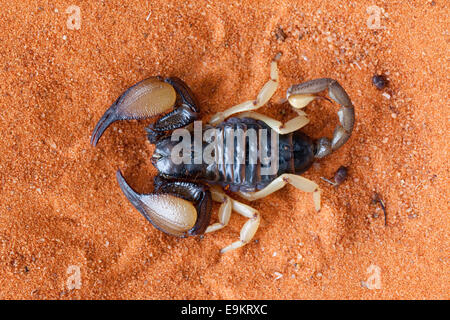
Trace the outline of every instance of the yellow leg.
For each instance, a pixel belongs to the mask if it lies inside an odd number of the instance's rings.
[[[300,190],[313,193],[313,199],[316,211],[320,211],[321,203],[320,197],[321,191],[318,185],[314,182],[298,175],[292,174],[283,174],[270,183],[268,186],[261,190],[256,192],[238,192],[239,195],[245,199],[251,201],[259,199],[267,196],[277,191],[282,188],[288,183]]]
[[[251,241],[259,226],[260,222],[260,216],[257,210],[248,206],[231,198],[227,195],[218,187],[213,187],[211,190],[213,200],[219,202],[223,202],[219,210],[219,222],[211,225],[206,229],[205,233],[207,233],[219,230],[226,226],[230,219],[232,209],[233,210],[245,217],[249,219],[240,230],[240,240],[233,243],[226,247],[221,249],[221,253],[233,250],[243,246]]]
[[[269,127],[275,131],[280,134],[287,134],[298,130],[308,124],[309,120],[301,110],[298,116],[290,120],[284,124],[283,123],[268,116],[255,112],[249,111],[251,112],[245,112],[240,114],[239,117],[242,118],[248,117],[265,122]]]
[[[278,87],[279,82],[277,62],[281,58],[281,53],[278,53],[271,62],[270,78],[260,91],[255,100],[250,100],[242,103],[238,105],[232,107],[228,109],[223,112],[219,112],[212,117],[209,123],[213,125],[217,124],[223,121],[232,115],[241,112],[255,110],[263,106],[268,102],[275,92]]]

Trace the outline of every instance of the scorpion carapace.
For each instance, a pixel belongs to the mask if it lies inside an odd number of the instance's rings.
[[[262,198],[280,189],[288,183],[301,190],[312,193],[316,211],[320,209],[320,190],[317,184],[299,175],[311,166],[315,158],[322,158],[341,147],[351,136],[355,119],[354,108],[348,95],[337,81],[329,78],[316,79],[292,86],[287,90],[287,99],[298,115],[284,124],[265,115],[253,112],[268,102],[278,87],[278,73],[277,62],[282,54],[277,54],[271,63],[270,78],[260,91],[255,100],[247,101],[214,115],[206,126],[199,126],[197,121],[199,114],[198,104],[188,86],[181,79],[156,77],[145,79],[126,90],[105,113],[97,124],[91,138],[91,143],[95,146],[103,133],[110,124],[118,120],[142,119],[165,113],[157,121],[146,128],[149,141],[157,146],[151,160],[159,173],[154,181],[154,192],[150,194],[139,194],[127,184],[119,169],[116,174],[119,185],[127,198],[156,228],[168,234],[183,237],[216,231],[227,225],[233,210],[249,219],[241,229],[239,240],[222,249],[222,253],[242,246],[251,241],[259,226],[260,216],[257,210],[230,197],[224,190],[236,193],[243,198],[250,201]],[[310,122],[301,109],[316,99],[332,100],[341,105],[338,115],[340,124],[336,128],[331,140],[325,137],[314,140],[298,130]],[[212,201],[220,202],[218,221],[210,225]],[[317,95],[327,89],[330,99]]]

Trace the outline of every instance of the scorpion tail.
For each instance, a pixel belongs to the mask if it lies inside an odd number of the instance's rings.
[[[91,143],[94,147],[106,129],[114,122],[120,120],[142,119],[150,117],[169,111],[175,105],[177,97],[177,93],[172,85],[164,81],[159,77],[151,77],[137,83],[124,92],[112,105],[104,114],[96,125],[91,137]]]
[[[327,89],[331,99],[341,105],[338,115],[340,123],[335,130],[331,141],[325,137],[321,138],[316,141],[316,148],[315,157],[320,158],[324,157],[341,147],[350,137],[354,126],[355,118],[354,108],[348,95],[341,85],[335,80],[328,78],[322,78],[309,81],[304,83],[291,86],[287,91],[287,97],[290,104],[296,109],[300,109],[304,107],[314,100],[322,98],[323,99],[330,100],[315,94]]]

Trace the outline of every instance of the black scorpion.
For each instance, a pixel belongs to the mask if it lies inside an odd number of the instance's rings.
[[[278,54],[272,61],[269,80],[260,91],[256,99],[242,103],[213,116],[208,125],[197,130],[194,123],[199,117],[198,104],[188,86],[178,78],[151,77],[135,84],[123,93],[102,116],[95,128],[90,143],[95,146],[103,133],[110,124],[118,120],[142,119],[165,113],[157,121],[146,128],[149,141],[157,146],[151,160],[159,173],[154,180],[154,192],[147,194],[139,194],[128,185],[121,172],[117,170],[117,180],[124,194],[137,210],[158,229],[171,235],[182,237],[201,234],[219,230],[228,224],[232,210],[250,219],[241,228],[239,240],[222,249],[221,253],[244,246],[252,239],[258,228],[260,221],[259,212],[251,207],[231,198],[223,189],[235,192],[245,199],[251,201],[264,197],[280,189],[288,183],[301,190],[312,193],[316,210],[320,209],[320,190],[317,184],[299,175],[311,166],[315,158],[322,158],[341,147],[351,136],[355,119],[354,108],[348,95],[336,80],[325,78],[317,79],[291,86],[287,91],[287,99],[298,115],[284,124],[267,116],[253,112],[268,102],[278,87],[278,75],[277,62],[282,54]],[[310,122],[301,109],[316,99],[329,99],[316,94],[328,89],[329,98],[341,105],[338,115],[340,123],[336,128],[331,140],[325,137],[314,140],[298,130]],[[221,202],[217,223],[209,225],[213,201]],[[182,145],[182,136],[174,139],[174,135],[182,128],[189,134]],[[207,161],[200,155],[206,150],[212,161]],[[200,143],[194,140],[198,135],[203,138]],[[206,138],[207,132],[212,133]]]

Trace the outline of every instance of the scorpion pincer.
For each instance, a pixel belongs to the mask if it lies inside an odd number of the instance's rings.
[[[221,229],[228,224],[232,210],[248,218],[241,230],[239,240],[222,249],[221,253],[241,247],[250,242],[259,227],[260,215],[257,210],[230,197],[224,190],[236,193],[242,198],[251,201],[265,197],[289,184],[303,191],[312,193],[315,209],[319,211],[321,191],[316,183],[301,176],[312,164],[315,158],[322,158],[337,150],[350,138],[355,121],[354,108],[348,94],[337,81],[329,78],[316,79],[292,86],[287,90],[287,100],[299,115],[284,123],[254,111],[267,103],[275,92],[279,83],[277,63],[281,56],[279,52],[271,62],[270,78],[260,91],[255,100],[249,100],[214,115],[207,126],[201,128],[201,135],[213,129],[215,144],[208,149],[213,161],[189,161],[196,157],[196,152],[183,153],[183,159],[188,161],[178,161],[174,156],[179,154],[180,139],[174,139],[173,134],[182,128],[195,135],[195,122],[199,117],[198,103],[190,89],[182,80],[175,78],[152,77],[137,83],[124,92],[101,117],[92,134],[91,143],[94,147],[109,125],[118,120],[141,119],[164,114],[146,129],[149,141],[156,146],[151,162],[159,171],[154,180],[154,193],[141,194],[130,188],[119,169],[116,175],[120,188],[135,208],[158,229],[168,234],[180,237],[203,234]],[[314,140],[298,130],[310,122],[302,109],[315,99],[324,99],[319,93],[326,90],[333,101],[341,105],[338,113],[339,123],[331,140],[325,137]],[[210,225],[212,201],[220,202],[218,221]],[[269,149],[278,155],[268,160],[261,155]],[[239,131],[244,134],[241,139],[226,134],[231,131]],[[206,151],[208,144],[202,140],[199,151]],[[262,131],[266,132],[266,144],[262,144],[263,139]],[[187,144],[195,144],[194,137],[190,137]],[[257,133],[250,140],[250,130]],[[258,155],[251,160],[253,153]]]

